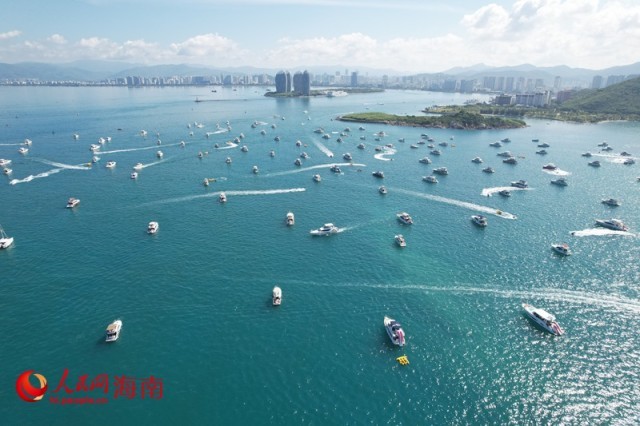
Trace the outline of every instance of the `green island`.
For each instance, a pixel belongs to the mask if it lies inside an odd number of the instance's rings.
[[[458,106],[447,112],[443,112],[438,115],[419,116],[401,115],[396,115],[377,112],[357,113],[349,114],[338,117],[339,121],[371,123],[379,123],[391,125],[419,127],[459,129],[509,129],[526,127],[526,123],[522,119],[483,115],[479,113],[466,110],[465,107]]]
[[[272,91],[266,92],[264,96],[268,97],[281,98],[293,98],[307,96],[309,97],[326,96],[328,92],[339,92],[337,91],[345,92],[349,94],[358,93],[376,93],[385,91],[381,88],[330,88],[332,89],[311,90],[309,95],[304,95],[298,92],[274,92]]]

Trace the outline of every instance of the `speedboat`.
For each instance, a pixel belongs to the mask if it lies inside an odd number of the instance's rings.
[[[100,159],[101,158],[97,156],[93,156],[92,159],[92,163],[97,163]]]
[[[471,161],[478,164],[482,163],[483,161],[480,157],[476,157],[471,160]]]
[[[593,161],[588,163],[589,166],[596,167],[600,167],[601,165],[600,161],[596,160]]]
[[[11,164],[12,161],[7,159],[0,159],[0,167],[3,167]]]
[[[400,221],[405,224],[409,225],[413,224],[413,221],[411,217],[408,213],[404,212],[401,212],[396,215],[399,221]]]
[[[562,243],[564,244],[552,244],[551,247],[555,252],[561,255],[566,256],[571,255],[572,253],[568,245],[569,244]]]
[[[471,218],[474,224],[475,224],[481,227],[485,227],[488,225],[488,221],[486,217],[482,215],[472,215]]]
[[[392,318],[385,316],[384,319],[384,326],[393,344],[400,346],[405,346],[405,335],[403,330],[401,324]]]
[[[293,213],[292,212],[288,212],[286,215],[286,222],[287,226],[293,226],[295,223],[295,218]]]
[[[551,180],[551,184],[557,185],[560,186],[568,186],[568,184],[565,177],[561,177],[554,180]]]
[[[132,168],[135,170],[140,170],[144,168],[144,165],[141,163],[136,163],[136,165]]]
[[[333,224],[331,223],[326,223],[321,227],[315,230],[311,230],[309,234],[316,236],[326,236],[337,233],[340,229]]]
[[[275,285],[272,291],[272,302],[273,306],[277,306],[281,305],[282,301],[282,291],[280,287],[276,286]]]
[[[101,146],[97,144],[91,144],[90,146],[90,150],[94,152],[97,151],[99,151],[101,148]]]
[[[0,249],[5,249],[12,245],[14,241],[14,237],[9,237],[5,232],[1,226],[0,229]]]
[[[321,175],[317,174],[313,175],[313,180],[316,182],[320,182],[322,180]]]
[[[438,181],[436,177],[432,175],[428,175],[423,177],[423,181],[430,183],[438,183]]]
[[[631,156],[631,154],[625,151],[624,151],[619,154],[622,156]]]
[[[511,142],[510,138],[506,137],[508,138],[504,138],[500,140],[502,141],[500,142],[507,143]]]
[[[227,164],[231,164],[232,162],[232,161],[231,157],[227,157],[225,160],[225,161]]]
[[[448,169],[445,167],[441,167],[433,169],[433,173],[441,175],[448,175]]]
[[[439,155],[437,156],[441,155],[441,151],[437,149],[433,149],[435,150],[430,151],[430,154],[435,155]]]
[[[494,143],[490,143],[489,146],[494,147],[502,147],[502,143],[498,142],[492,142]]]
[[[538,145],[537,146],[541,148],[546,148],[551,146],[547,143],[543,143]]]
[[[505,189],[504,189],[500,191],[499,190],[498,194],[504,197],[509,197],[511,196],[511,192],[509,190]]]
[[[161,159],[162,157],[163,159],[163,152],[159,150],[158,152],[157,150],[156,156]]]
[[[130,176],[132,180],[133,178],[134,180],[138,178],[138,174],[135,170],[134,172],[132,172]]]
[[[361,143],[357,145],[357,148],[363,150],[365,149],[365,145],[362,143]]]
[[[258,167],[254,165],[252,168],[252,172],[255,174],[258,174],[259,172],[259,171]]]
[[[511,186],[513,187],[520,188],[528,188],[528,183],[524,180],[517,180],[519,181],[515,181],[511,182]]]
[[[12,173],[12,169],[10,168],[4,168],[3,171],[4,174],[7,175],[11,174]]]
[[[302,164],[301,160],[298,158],[294,161],[294,165],[299,166],[303,165]]]
[[[387,194],[388,191],[387,190],[385,186],[380,186],[378,191],[380,192],[378,193],[385,195],[383,194]]]
[[[401,247],[406,247],[406,241],[403,235],[399,234],[397,235],[394,237],[396,244]]]
[[[558,168],[555,164],[551,163],[547,163],[549,164],[545,164],[542,168],[546,170],[557,170]]]
[[[271,150],[269,155],[272,157],[275,157],[275,151],[273,150]]]
[[[506,158],[512,157],[514,155],[509,151],[505,151],[497,154],[497,156],[505,157]]]
[[[595,220],[596,224],[596,225],[613,230],[622,231],[628,231],[628,227],[621,221],[617,219],[611,219],[605,220],[601,220],[599,219]]]
[[[623,162],[624,165],[631,165],[635,164],[635,160],[631,158],[626,158]]]
[[[604,199],[603,198],[602,203],[610,206],[616,206],[614,207],[620,206],[620,202],[617,200],[613,198],[608,198],[610,199]]]
[[[300,155],[300,158],[305,159],[309,158],[309,156],[306,152],[302,152]]]
[[[482,170],[482,171],[486,173],[495,173],[495,170],[491,167],[487,167]]]
[[[115,321],[108,325],[107,329],[106,330],[106,342],[113,342],[117,340],[122,327],[122,321],[120,320],[115,320]]]
[[[384,173],[381,171],[375,171],[371,174],[375,177],[382,178],[384,178]]]
[[[431,164],[432,162],[429,157],[424,157],[419,160],[419,162],[423,164]]]
[[[19,153],[22,154],[27,154],[29,150],[28,149],[24,147],[20,147],[18,150]]]
[[[560,327],[556,320],[555,316],[547,312],[542,309],[536,308],[526,303],[523,303],[522,306],[528,318],[533,321],[538,325],[550,333],[557,336],[564,334],[564,330]]]
[[[336,165],[334,165],[330,168],[330,172],[331,171],[335,173],[341,173],[341,169]]]
[[[244,144],[241,148],[241,151],[244,152],[248,152],[248,147],[245,145]]]
[[[76,198],[70,197],[72,198],[69,198],[67,203],[66,208],[73,208],[77,206],[79,204],[80,200]]]
[[[350,153],[345,153],[343,156],[344,160],[348,161],[352,161],[352,157]]]
[[[227,202],[227,198],[225,193],[223,192],[222,191],[219,195],[219,202],[221,203],[225,203]]]
[[[517,159],[514,157],[511,157],[503,159],[503,163],[510,164],[517,164]]]
[[[108,162],[107,162],[105,166],[108,168],[112,168],[116,167],[116,164],[118,164],[114,161],[110,161]]]
[[[156,234],[159,228],[159,223],[155,221],[151,221],[148,225],[147,232],[149,234]]]
[[[581,156],[586,157],[590,157],[593,155],[589,152],[584,152],[586,153],[581,154]]]

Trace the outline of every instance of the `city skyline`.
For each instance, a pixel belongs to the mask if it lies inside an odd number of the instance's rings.
[[[5,24],[0,27],[0,62],[12,63],[29,62],[66,63],[77,60],[103,60],[133,62],[148,65],[180,63],[218,67],[243,67],[290,68],[339,65],[358,67],[385,68],[407,73],[434,72],[481,63],[496,67],[528,63],[541,67],[563,65],[597,70],[637,62],[640,49],[640,3],[627,0],[608,2],[593,0],[473,0],[435,4],[407,1],[392,4],[359,0],[343,2],[312,0],[243,0],[232,2],[225,0],[188,0],[180,3],[142,0],[83,0],[72,2],[46,2],[42,0],[30,0],[6,5],[3,11]]]

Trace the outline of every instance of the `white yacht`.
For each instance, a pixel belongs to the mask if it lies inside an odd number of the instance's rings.
[[[147,232],[149,234],[156,234],[159,228],[159,223],[155,221],[152,221],[148,223]]]
[[[7,175],[11,174],[12,173],[12,169],[10,168],[4,168],[3,171],[4,174]]]
[[[244,152],[248,152],[248,147],[245,145],[244,144],[241,148],[241,151]]]
[[[433,173],[441,175],[448,175],[448,169],[445,167],[441,167],[433,169]]]
[[[72,198],[69,198],[67,203],[66,208],[73,208],[77,206],[79,204],[80,200],[76,198],[70,197]]]
[[[322,179],[321,176],[322,175],[316,174],[313,175],[313,180],[316,182],[321,182]]]
[[[483,163],[483,161],[480,157],[476,157],[471,160],[471,161],[478,164]]]
[[[406,247],[406,241],[402,234],[397,234],[399,235],[395,235],[394,239],[395,239],[396,244],[401,247]]]
[[[133,171],[130,176],[130,178],[134,180],[138,178],[138,172],[134,171]]]
[[[561,255],[566,256],[571,255],[572,253],[567,243],[563,243],[561,244],[552,244],[551,247],[555,252]]]
[[[506,158],[513,157],[513,154],[509,151],[505,151],[497,154],[497,156],[505,157]]]
[[[495,173],[495,170],[491,167],[487,167],[482,170],[482,171],[486,173]]]
[[[517,164],[517,159],[514,157],[511,157],[503,159],[503,163],[510,164]]]
[[[337,173],[337,174],[341,173],[341,169],[336,165],[333,165],[330,169],[333,173]]]
[[[138,170],[139,170],[143,169],[144,165],[142,163],[138,163],[132,168],[137,171]]]
[[[554,180],[551,180],[551,184],[557,185],[560,186],[568,186],[568,184],[566,178],[562,177],[560,177]]]
[[[430,183],[438,183],[438,181],[436,177],[432,175],[428,175],[423,177],[423,181]]]
[[[231,164],[232,162],[232,161],[231,157],[227,157],[225,160],[225,161],[227,164]]]
[[[105,166],[108,168],[112,168],[116,167],[116,164],[118,164],[114,161],[110,161],[108,162],[107,162]]]
[[[252,172],[255,174],[258,174],[259,172],[259,170],[257,166],[255,164],[252,168]]]
[[[3,167],[11,164],[12,161],[7,159],[0,159],[0,167]]]
[[[340,229],[333,224],[331,223],[326,223],[321,227],[315,230],[311,230],[310,233],[311,235],[318,236],[329,235],[337,233]]]
[[[106,330],[106,339],[105,337],[106,342],[113,342],[117,340],[119,336],[122,326],[122,321],[120,320],[115,320],[115,321],[108,325],[107,329]]]
[[[294,165],[299,166],[303,165],[302,164],[301,160],[298,158],[294,161]]]
[[[380,178],[384,178],[384,173],[381,171],[375,171],[371,174],[375,177]]]
[[[343,156],[344,160],[348,161],[352,161],[352,159],[353,159],[351,154],[349,153],[345,153]]]
[[[601,165],[600,161],[596,160],[593,161],[588,163],[589,166],[596,167],[600,167]]]
[[[295,217],[293,213],[294,212],[288,212],[286,215],[286,222],[287,226],[293,226],[295,223]]]
[[[523,302],[522,306],[528,318],[547,331],[554,335],[559,336],[564,334],[564,330],[558,324],[555,317],[551,314],[547,312],[542,309],[536,308],[529,304]]]
[[[593,155],[589,152],[584,152],[586,153],[581,154],[581,156],[586,157],[590,157]]]
[[[431,159],[427,157],[424,157],[420,159],[419,162],[423,164],[431,164],[432,162],[432,160]]]
[[[384,319],[384,326],[393,344],[401,347],[405,345],[405,335],[403,330],[401,324],[392,318],[385,316]]]
[[[623,162],[624,165],[631,165],[635,164],[635,160],[631,158],[626,158]]]
[[[94,151],[99,151],[101,148],[101,146],[97,144],[91,144],[90,149],[91,151],[96,152]]]
[[[400,221],[405,224],[409,225],[413,224],[413,221],[411,217],[408,213],[404,212],[401,212],[396,215],[399,221]]]
[[[502,147],[502,143],[501,143],[497,141],[497,142],[490,143],[489,146],[494,147]]]
[[[282,291],[280,287],[276,286],[275,285],[272,291],[272,302],[273,306],[280,306],[282,302]]]
[[[596,224],[596,225],[613,230],[622,231],[628,231],[628,227],[620,220],[611,218],[613,219],[604,220],[600,219],[595,220]]]
[[[388,191],[385,186],[380,186],[378,190],[380,194],[383,194],[384,195],[388,193]]]
[[[523,188],[528,188],[528,183],[524,180],[520,180],[511,182],[512,187],[520,188],[525,189]]]
[[[485,227],[488,225],[488,221],[486,217],[482,215],[472,215],[471,218],[474,224],[475,224],[481,227]]]
[[[92,163],[97,163],[100,159],[101,158],[97,156],[93,156],[92,159]]]
[[[225,203],[227,202],[227,198],[225,193],[223,192],[222,191],[219,195],[219,202],[221,203]]]
[[[604,204],[615,207],[620,206],[620,202],[617,200],[613,198],[608,198],[610,199],[603,199],[601,202]]]
[[[9,237],[5,232],[1,226],[0,229],[0,249],[5,249],[12,245],[14,241],[14,237]]]
[[[24,147],[20,147],[18,150],[19,153],[22,154],[27,154],[29,150],[28,149]]]
[[[162,157],[163,159],[163,152],[159,150],[156,152],[156,156],[161,159]]]
[[[511,196],[511,192],[509,190],[505,189],[498,191],[498,194],[504,197],[509,197]]]

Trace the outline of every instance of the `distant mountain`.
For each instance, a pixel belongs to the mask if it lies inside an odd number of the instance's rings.
[[[575,98],[569,100],[563,103],[561,107],[563,110],[578,111],[582,111],[590,113],[604,113],[626,115],[635,115],[640,116],[640,76],[608,87],[603,89],[593,90],[583,90],[578,92]]]

